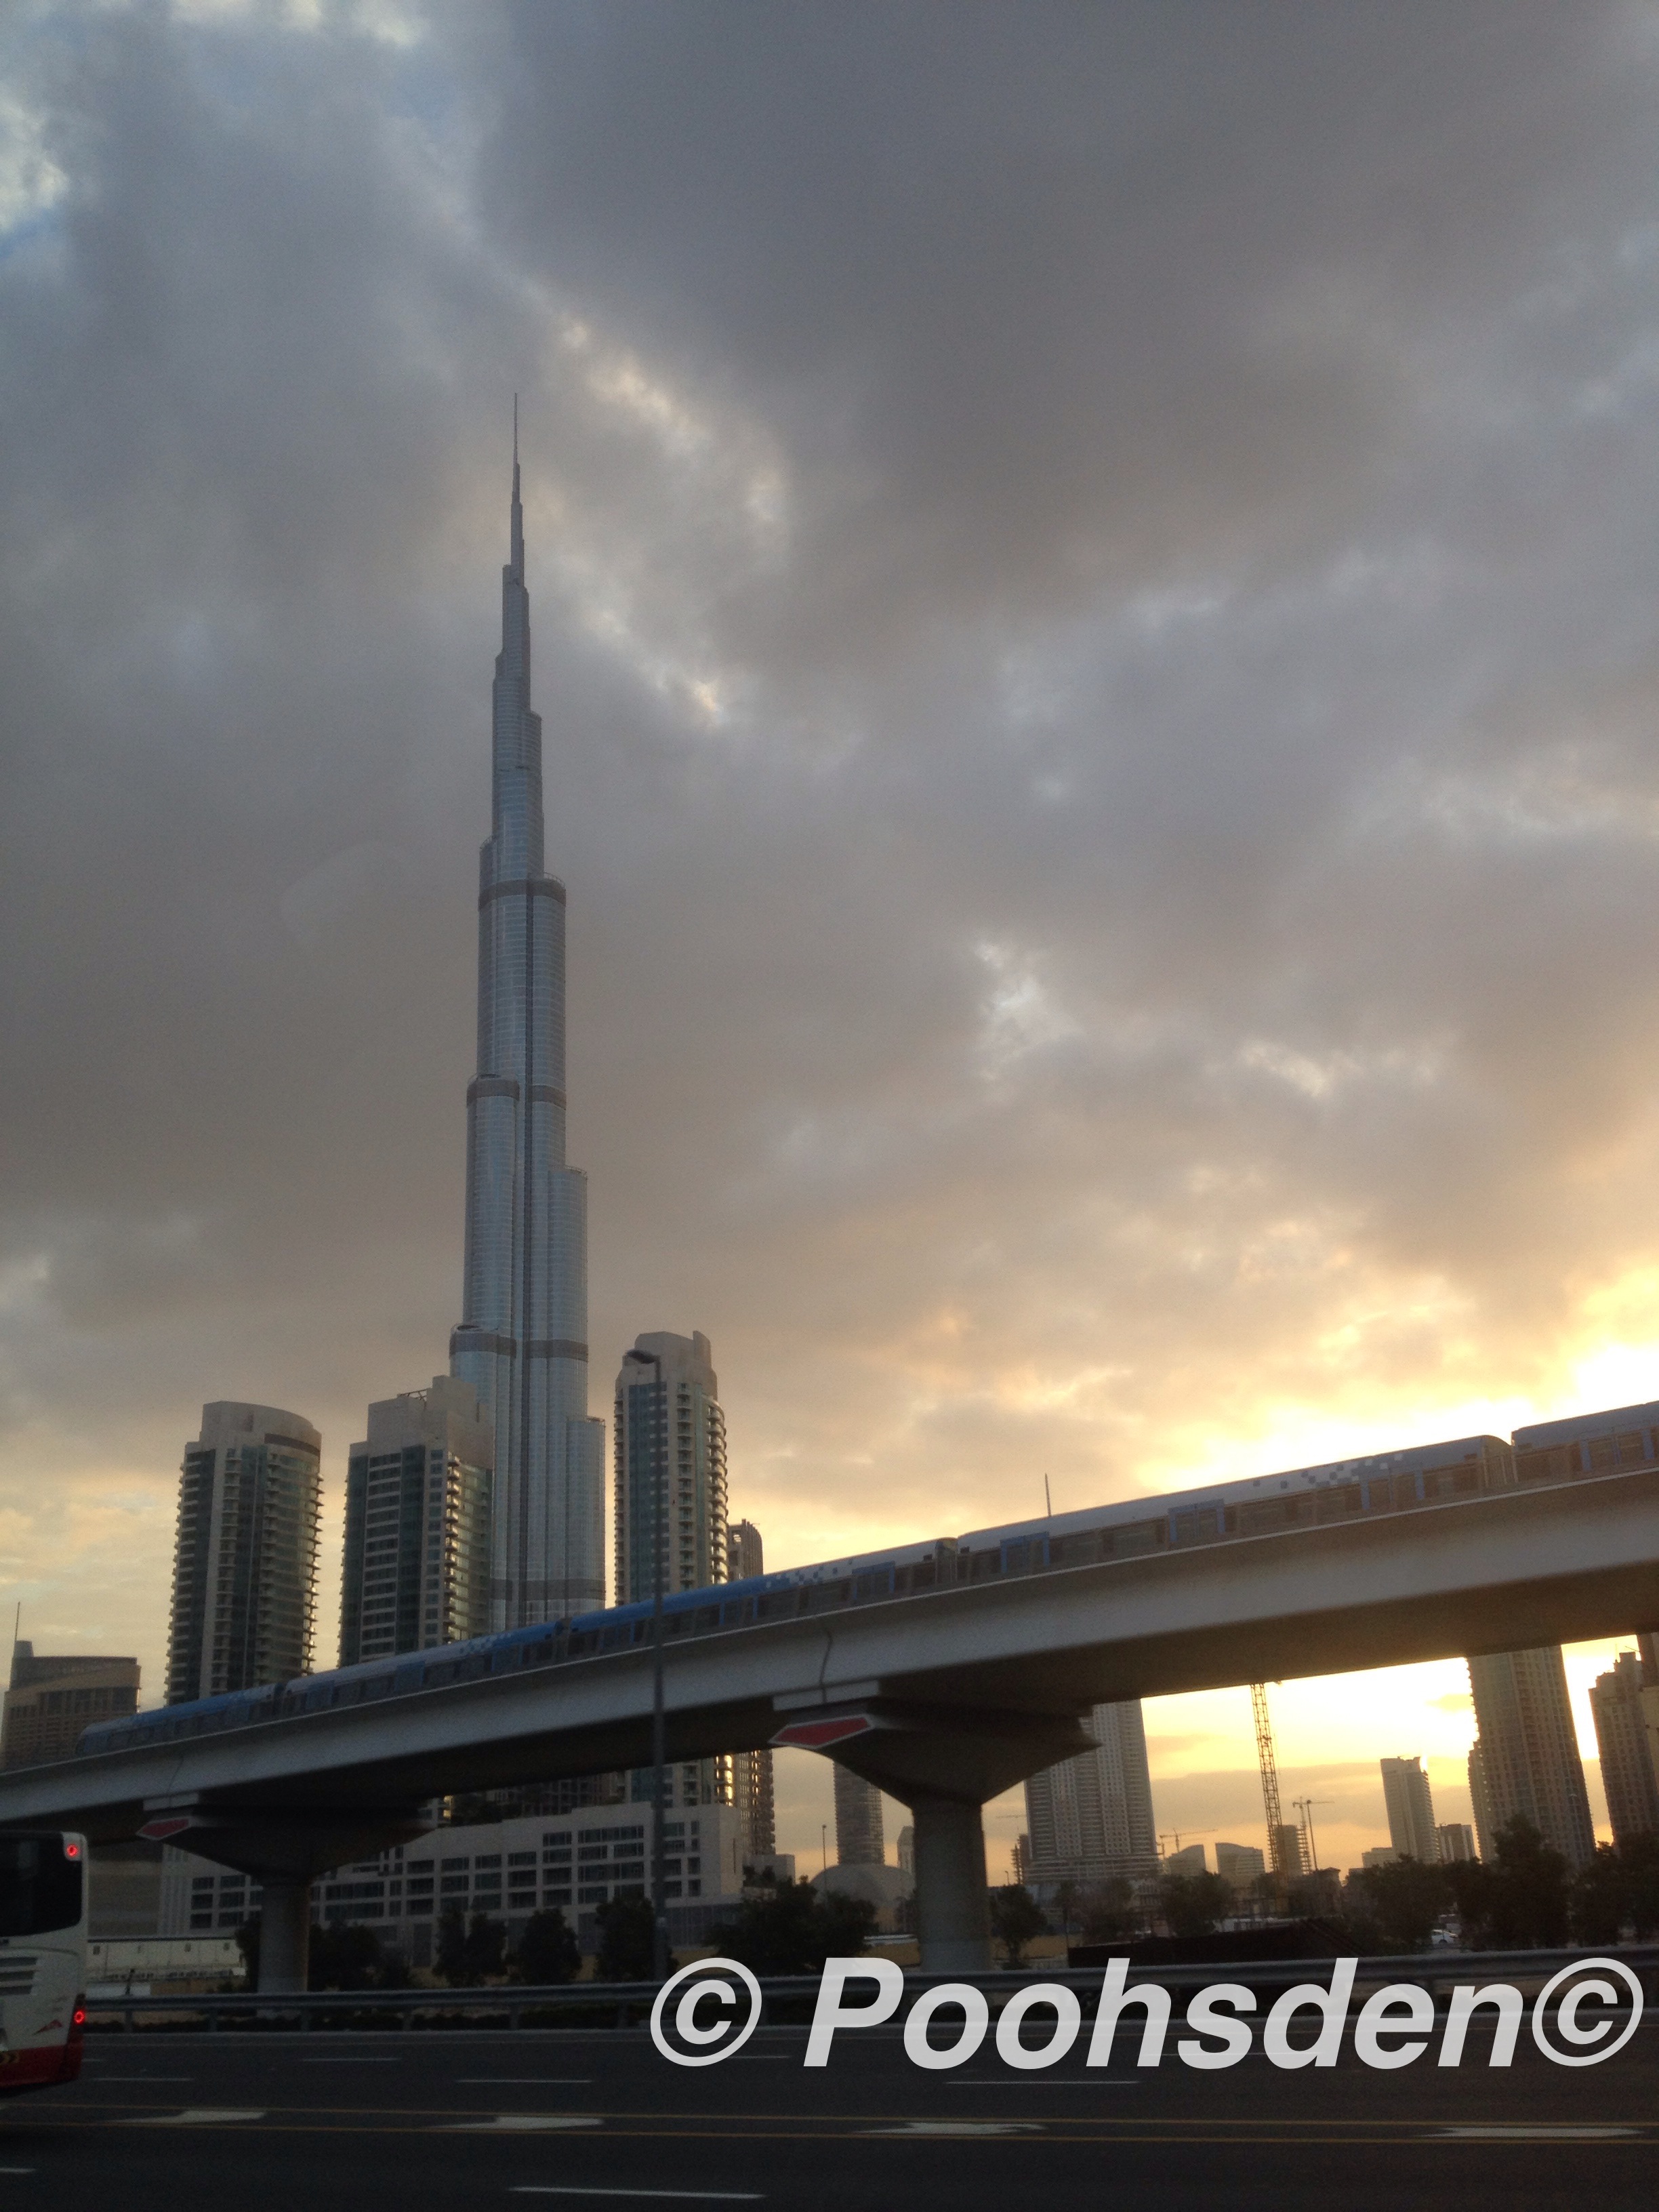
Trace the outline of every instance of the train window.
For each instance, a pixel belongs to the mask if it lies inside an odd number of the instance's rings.
[[[851,1594],[850,1583],[846,1578],[810,1585],[808,1610],[814,1612],[823,1611],[846,1605],[849,1601]]]
[[[1161,1521],[1139,1522],[1115,1528],[1105,1534],[1106,1556],[1115,1558],[1139,1556],[1156,1549],[1168,1540],[1165,1523]]]
[[[1474,1495],[1479,1488],[1479,1469],[1472,1462],[1425,1470],[1419,1479],[1425,1501]]]
[[[1220,1533],[1218,1508],[1210,1507],[1177,1512],[1171,1515],[1171,1542],[1176,1546],[1183,1547],[1215,1540]]]
[[[1337,1522],[1358,1513],[1361,1509],[1360,1485],[1357,1482],[1348,1482],[1332,1486],[1317,1493],[1316,1518],[1322,1523]]]
[[[854,1601],[863,1602],[891,1595],[894,1588],[894,1571],[890,1564],[860,1574],[854,1578],[852,1593]]]
[[[719,1604],[697,1607],[693,1617],[694,1633],[701,1634],[716,1632],[720,1627],[722,1620],[722,1611]]]
[[[758,1601],[758,1617],[763,1620],[794,1618],[803,1608],[804,1591],[795,1588],[787,1588],[763,1594]]]
[[[1001,1571],[1006,1574],[1018,1574],[1044,1570],[1049,1565],[1049,1543],[1046,1533],[1039,1536],[1005,1540],[1001,1547]]]

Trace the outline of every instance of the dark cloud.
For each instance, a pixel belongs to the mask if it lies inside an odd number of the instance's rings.
[[[1653,22],[1627,5],[920,7],[46,7],[9,25],[0,60],[17,152],[0,167],[0,665],[5,668],[0,1377],[18,1583],[62,1589],[156,1656],[176,1449],[210,1395],[287,1402],[320,1423],[334,1472],[366,1402],[440,1367],[459,1285],[462,1120],[509,393],[523,392],[539,702],[548,729],[551,859],[571,884],[572,1157],[591,1171],[596,1400],[639,1328],[707,1328],[731,1412],[737,1498],[787,1553],[1023,1510],[1048,1473],[1066,1504],[1245,1449],[1464,1422],[1571,1389],[1573,1364],[1608,1337],[1649,1345],[1655,1183],[1656,310]]]

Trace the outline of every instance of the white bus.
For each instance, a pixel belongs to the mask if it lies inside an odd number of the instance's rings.
[[[58,1831],[0,1832],[0,2096],[74,2081],[80,2073],[85,2017],[87,1925],[87,1844],[81,1835]]]

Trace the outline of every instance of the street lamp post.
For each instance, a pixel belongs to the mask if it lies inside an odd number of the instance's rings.
[[[652,1892],[653,1912],[653,1963],[654,1978],[661,1983],[669,1972],[668,1935],[665,1914],[666,1790],[664,1615],[666,1529],[665,1522],[666,1437],[659,1453],[653,1420],[653,1816]]]

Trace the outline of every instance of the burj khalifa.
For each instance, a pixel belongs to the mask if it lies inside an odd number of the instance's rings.
[[[544,872],[541,720],[531,708],[531,639],[515,428],[509,558],[502,576],[502,640],[493,684],[492,832],[480,853],[477,1075],[469,1085],[464,1317],[451,1336],[451,1370],[493,1409],[496,1437],[490,1586],[492,1627],[500,1630],[556,1618],[604,1601],[604,1423],[587,1415],[586,1176],[565,1164],[565,887]]]

